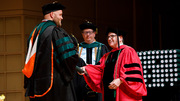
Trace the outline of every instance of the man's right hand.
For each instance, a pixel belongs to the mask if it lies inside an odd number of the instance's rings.
[[[79,67],[79,69],[80,69],[84,72],[79,73],[81,72],[78,72],[79,75],[83,75],[86,74],[87,76],[87,73],[85,69],[85,67]]]

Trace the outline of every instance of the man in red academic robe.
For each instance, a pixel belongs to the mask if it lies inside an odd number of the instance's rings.
[[[109,46],[113,48],[110,52],[104,55],[100,60],[98,65],[89,65],[82,67],[86,75],[84,75],[85,80],[92,90],[99,92],[103,94],[103,101],[140,101],[142,100],[142,96],[146,96],[147,92],[143,76],[143,69],[141,65],[141,62],[136,52],[132,47],[125,45],[123,45],[123,38],[125,34],[119,30],[110,28],[107,32],[108,38],[108,42]]]

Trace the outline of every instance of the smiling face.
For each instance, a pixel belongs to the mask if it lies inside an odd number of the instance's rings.
[[[123,37],[122,36],[116,36],[118,35],[112,32],[109,32],[108,35],[107,39],[108,43],[111,48],[117,48],[118,46],[118,42],[117,37],[119,38],[119,44],[122,44],[123,42]]]
[[[62,27],[62,21],[63,19],[62,14],[63,16],[63,11],[61,10],[56,10],[58,11],[51,12],[52,19],[56,24],[56,25],[60,27],[61,25]]]
[[[91,29],[84,29],[82,33],[83,38],[85,43],[90,44],[94,42],[95,40],[95,36],[96,32]]]

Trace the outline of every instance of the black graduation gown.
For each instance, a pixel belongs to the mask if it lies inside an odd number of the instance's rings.
[[[83,101],[84,97],[85,97],[86,93],[84,89],[84,87],[87,85],[84,83],[85,81],[83,76],[78,74],[77,71],[75,71],[73,81],[74,86],[76,95],[77,101]],[[86,65],[83,59],[81,58],[79,58],[79,60],[77,64],[77,66],[81,67]]]
[[[96,42],[91,43],[93,44],[87,44],[84,42],[80,43],[79,52],[81,55],[81,57],[87,57],[83,59],[85,60],[83,61],[86,61],[86,63],[91,64],[96,63],[97,65],[97,63],[102,56],[106,53],[109,52],[109,51],[106,45],[105,45],[101,43],[96,41]],[[75,90],[79,93],[76,93],[78,101],[101,101],[102,99],[102,95],[99,93],[95,93],[97,92],[92,91],[86,83],[83,77],[82,76],[78,76],[78,75],[74,78],[76,78],[75,85],[76,87],[78,84],[78,89]],[[94,51],[95,46],[97,49],[97,53],[95,62],[93,62],[93,56],[95,55],[92,55]],[[82,48],[84,49],[82,52]]]
[[[112,82],[114,78],[113,77],[115,64],[117,60],[119,50],[118,50],[114,52],[112,52],[110,53],[106,61],[105,67],[104,70],[103,80],[104,88],[104,101],[115,101],[115,95],[114,94],[115,90],[111,89],[108,88],[110,82]]]
[[[75,67],[77,63],[78,59],[77,50],[76,52],[76,47],[74,46],[72,41],[68,34],[61,28],[54,26],[48,26],[42,33],[39,37],[38,42],[38,46],[36,54],[36,58],[35,62],[34,69],[32,76],[28,79],[25,75],[25,83],[24,87],[26,88],[26,96],[29,96],[31,101],[76,101],[76,98],[73,86],[73,82],[72,81],[75,70]],[[36,35],[38,31],[37,29],[36,33]]]

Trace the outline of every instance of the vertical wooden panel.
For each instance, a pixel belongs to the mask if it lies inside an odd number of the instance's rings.
[[[21,40],[21,36],[19,35],[11,35],[9,36],[10,35],[6,36],[6,51],[9,52],[19,52],[23,49],[21,49],[22,47],[21,43],[22,45]]]
[[[37,22],[37,18],[35,17],[30,17],[26,16],[25,18],[24,25],[25,30],[24,28],[25,34],[28,34],[29,35],[34,28],[38,23]]]
[[[5,64],[5,59],[4,55],[0,55],[0,72],[5,72],[6,71]]]
[[[9,72],[13,72],[13,71],[17,72],[21,72],[22,66],[22,62],[21,55],[7,55],[7,59],[6,57],[7,61],[7,64],[6,62],[7,66],[7,71]]]
[[[16,33],[20,34],[21,30],[21,25],[20,20],[21,22],[20,17],[7,17],[5,21],[6,29],[5,30],[6,34],[18,34]]]
[[[3,25],[3,18],[0,18],[0,35],[3,35],[4,34]]]
[[[24,39],[24,44],[25,42],[24,46],[24,50],[27,51],[27,41],[29,37],[29,35],[27,34],[25,34]]]
[[[15,1],[11,0],[1,0],[0,7],[1,7],[0,10],[10,10],[15,9],[13,10],[22,9],[23,8],[23,4],[22,0],[13,0]]]
[[[6,78],[5,74],[0,74],[0,92],[4,92],[6,89]]]
[[[0,18],[0,52],[3,52],[4,50],[4,35],[3,22],[4,21],[3,18],[4,17]]]
[[[17,90],[18,91],[23,89],[23,85],[22,82],[23,78],[22,77],[22,73],[8,73],[7,76],[7,90],[10,91],[16,91]],[[17,99],[16,101],[18,101]]]
[[[23,101],[22,96],[21,98],[22,93],[7,93],[6,101]]]
[[[0,35],[0,52],[3,52],[5,49],[4,43],[5,45],[4,40],[4,36],[2,35]]]

